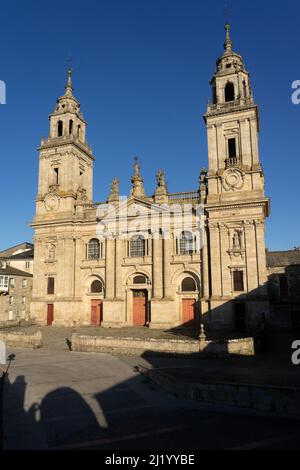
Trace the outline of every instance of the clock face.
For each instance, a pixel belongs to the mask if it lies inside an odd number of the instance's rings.
[[[47,195],[44,202],[46,210],[50,212],[53,212],[58,210],[60,201],[59,200],[58,196],[55,194],[50,194],[48,195]]]

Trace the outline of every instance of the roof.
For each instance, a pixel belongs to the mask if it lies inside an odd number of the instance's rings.
[[[281,251],[268,251],[266,252],[267,260],[267,265],[268,267],[272,267],[279,266],[277,267],[285,266],[296,265],[300,264],[300,249],[298,248],[293,249],[295,250]]]
[[[0,266],[0,275],[16,276],[25,277],[33,277],[33,275],[27,272],[14,268],[10,266],[6,266],[5,268],[1,268]]]
[[[21,243],[12,247],[10,247],[4,250],[0,251],[0,258],[7,258],[14,255],[15,252],[19,250],[32,250],[34,246],[32,243],[26,242],[22,242],[24,243]]]
[[[35,257],[34,256],[34,249],[31,249],[8,257],[11,260],[22,260]]]

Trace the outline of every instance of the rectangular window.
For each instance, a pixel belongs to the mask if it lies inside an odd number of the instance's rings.
[[[235,138],[232,138],[228,139],[228,158],[235,158],[237,157],[236,146],[236,140]]]
[[[54,184],[58,185],[59,183],[59,168],[54,168]]]
[[[11,320],[9,321],[13,320],[13,312],[14,311],[10,310],[8,312],[8,320]]]
[[[3,291],[8,291],[9,280],[9,276],[8,276],[2,275],[4,276],[0,276],[0,290]]]
[[[234,291],[236,292],[240,292],[244,291],[244,286],[243,271],[233,271],[233,281]]]
[[[47,292],[48,295],[54,294],[55,286],[55,281],[53,277],[48,277]]]
[[[15,286],[15,279],[14,278],[10,278],[10,286],[13,287]]]
[[[25,263],[25,269],[29,269],[30,267],[30,263],[31,262],[27,261]]]
[[[279,278],[279,282],[280,296],[284,296],[285,297],[289,295],[288,290],[288,277],[285,275],[280,275]]]
[[[22,297],[22,305],[26,305],[26,297]]]
[[[13,305],[14,299],[14,297],[13,296],[9,296],[9,305]]]
[[[22,288],[26,288],[27,286],[27,279],[23,279],[22,282]]]

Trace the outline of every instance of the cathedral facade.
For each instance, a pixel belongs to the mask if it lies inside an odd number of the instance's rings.
[[[213,328],[245,328],[253,326],[269,315],[265,242],[265,220],[269,213],[269,200],[264,193],[264,176],[259,157],[258,145],[259,123],[258,108],[254,101],[249,79],[242,57],[233,51],[229,25],[226,25],[226,36],[223,55],[217,60],[215,73],[211,81],[212,97],[204,116],[208,141],[208,169],[201,169],[198,187],[187,193],[170,193],[165,182],[164,171],[157,172],[157,186],[154,195],[145,194],[140,165],[136,159],[131,180],[132,187],[128,197],[120,197],[118,178],[114,179],[106,202],[93,203],[93,170],[95,159],[91,149],[86,142],[86,123],[81,112],[79,102],[73,95],[70,69],[65,94],[58,99],[54,112],[50,116],[50,132],[48,138],[42,139],[39,151],[39,179],[35,218],[33,222],[35,250],[31,317],[41,324],[56,325],[100,325],[104,327],[137,326],[148,326],[152,328],[197,327],[203,322]]]

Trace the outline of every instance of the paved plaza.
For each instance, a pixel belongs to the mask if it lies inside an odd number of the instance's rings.
[[[6,449],[181,449],[235,448],[298,448],[300,440],[299,421],[235,409],[206,405],[174,398],[147,381],[136,372],[136,366],[142,364],[151,367],[183,367],[196,361],[186,359],[126,357],[122,358],[106,354],[70,352],[65,339],[70,336],[71,330],[50,328],[44,333],[45,345],[41,350],[8,350],[16,354],[16,359],[12,362],[5,388],[5,405],[4,428]]]

